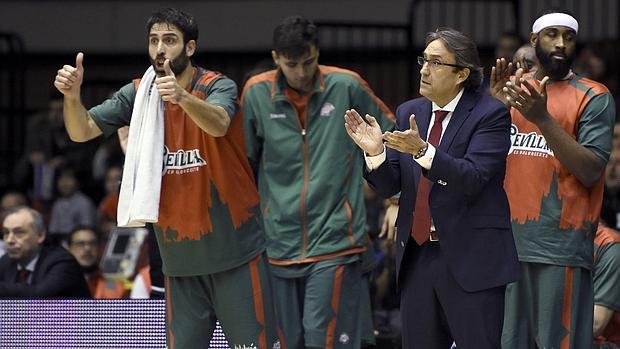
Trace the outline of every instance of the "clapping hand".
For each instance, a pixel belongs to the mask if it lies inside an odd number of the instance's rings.
[[[378,123],[374,117],[370,115],[366,114],[366,122],[355,109],[345,111],[344,120],[345,118],[345,129],[352,140],[364,151],[371,156],[375,156],[381,154],[384,148],[381,129]]]

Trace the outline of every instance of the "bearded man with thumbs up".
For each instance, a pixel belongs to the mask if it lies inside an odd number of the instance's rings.
[[[170,7],[153,13],[147,22],[149,56],[151,63],[143,77],[126,85],[101,104],[87,110],[81,102],[80,90],[84,74],[84,53],[77,53],[75,66],[66,65],[58,71],[54,84],[64,95],[64,118],[66,129],[73,141],[84,142],[103,134],[110,136],[123,126],[130,125],[129,138],[118,212],[120,226],[146,226],[154,231],[162,258],[165,281],[168,347],[208,347],[217,318],[224,327],[230,347],[272,348],[278,345],[266,260],[264,254],[265,248],[256,185],[244,151],[241,119],[233,116],[237,113],[237,85],[222,74],[191,65],[191,59],[197,48],[198,28],[193,16]]]

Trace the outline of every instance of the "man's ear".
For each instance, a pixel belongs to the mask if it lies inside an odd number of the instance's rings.
[[[272,50],[271,53],[271,55],[275,65],[278,66],[279,66],[279,56],[275,50]]]
[[[462,70],[461,68],[457,74],[459,79],[458,83],[461,84],[465,81],[466,81],[469,76],[471,72],[472,71],[468,68],[463,68]]]
[[[197,45],[195,40],[191,40],[185,45],[186,55],[189,57],[193,56],[194,52],[195,53]]]
[[[40,245],[42,245],[44,242],[46,238],[47,233],[46,232],[42,232],[44,233],[41,233],[37,239],[37,243]]]
[[[530,36],[530,43],[532,47],[535,47],[538,39],[538,34],[536,33],[531,33]]]

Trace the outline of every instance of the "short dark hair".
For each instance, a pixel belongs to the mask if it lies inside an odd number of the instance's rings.
[[[181,10],[174,8],[164,8],[153,13],[146,22],[147,35],[149,34],[153,25],[159,23],[171,24],[178,28],[182,32],[184,45],[186,44],[191,40],[197,41],[198,37],[198,26],[193,16]]]
[[[436,29],[434,32],[429,32],[426,37],[425,47],[435,40],[442,40],[448,50],[455,54],[455,65],[469,69],[470,73],[467,79],[463,82],[463,86],[466,90],[475,91],[481,86],[483,78],[483,69],[481,66],[477,46],[471,38],[461,32],[454,29],[445,27]],[[463,69],[461,68],[453,68],[456,69]]]
[[[288,58],[294,59],[299,58],[310,51],[312,46],[318,47],[318,31],[316,26],[309,20],[301,16],[291,16],[286,18],[274,29],[273,36],[273,49],[278,55],[282,55]]]
[[[72,244],[73,238],[77,232],[85,230],[91,231],[94,234],[97,241],[99,244],[101,241],[101,235],[98,231],[98,230],[90,226],[77,226],[71,230],[67,237],[67,244],[70,245]]]

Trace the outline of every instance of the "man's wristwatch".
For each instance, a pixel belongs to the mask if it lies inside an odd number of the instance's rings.
[[[426,143],[425,146],[418,150],[418,151],[414,156],[413,155],[414,159],[418,159],[425,155],[428,149],[428,143]]]

